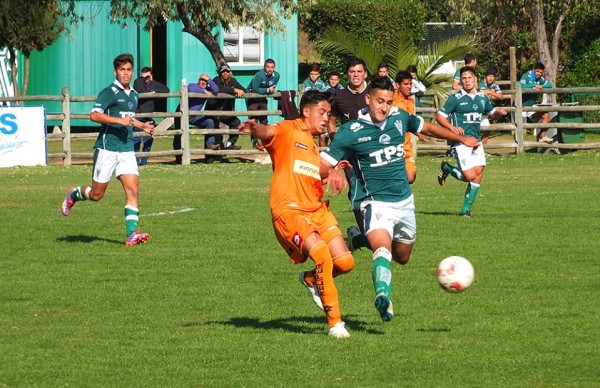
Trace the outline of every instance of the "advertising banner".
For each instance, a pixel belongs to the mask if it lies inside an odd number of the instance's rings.
[[[0,167],[43,165],[47,165],[47,141],[45,111],[45,107],[0,107]]]

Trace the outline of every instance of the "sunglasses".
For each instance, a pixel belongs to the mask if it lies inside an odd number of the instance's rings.
[[[208,83],[210,81],[208,79],[200,78],[199,81],[203,81]]]

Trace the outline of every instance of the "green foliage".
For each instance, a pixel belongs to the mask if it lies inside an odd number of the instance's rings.
[[[597,236],[600,201],[594,200],[600,190],[599,153],[580,151],[562,156],[532,154],[488,157],[484,182],[471,220],[457,217],[466,184],[451,180],[441,189],[435,181],[441,158],[418,155],[418,178],[413,186],[417,207],[418,238],[408,266],[393,264],[395,321],[382,323],[374,308],[370,273],[371,253],[365,250],[355,252],[355,270],[336,279],[342,313],[352,336],[346,342],[326,338],[326,319],[297,280],[298,271],[310,269],[310,264],[292,266],[273,235],[267,198],[272,167],[243,163],[183,166],[152,164],[140,169],[141,226],[152,235],[147,245],[124,247],[123,192],[117,180],[111,181],[105,197],[98,203],[78,203],[69,217],[60,216],[59,205],[69,185],[89,183],[91,166],[1,168],[0,175],[2,260],[0,267],[0,352],[3,356],[0,385],[11,387],[61,386],[178,387],[399,387],[592,387],[598,384],[600,321],[598,286],[600,240]],[[443,257],[456,254],[467,257],[475,266],[475,284],[461,295],[444,293],[435,282],[435,266]],[[346,195],[331,197],[331,208],[343,229],[355,222]]]
[[[416,2],[409,0],[388,0],[384,1],[376,0],[357,1],[349,0],[319,0],[311,6],[307,17],[301,21],[301,28],[307,32],[311,41],[315,41],[324,34],[334,29],[351,32],[362,40],[371,44],[377,50],[382,50],[389,41],[391,36],[400,33],[405,34],[418,42],[423,33],[424,14],[420,5]]]

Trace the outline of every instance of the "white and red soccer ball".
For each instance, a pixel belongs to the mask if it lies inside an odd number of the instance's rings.
[[[474,279],[474,269],[471,263],[466,258],[458,256],[451,256],[442,260],[437,267],[437,278],[440,285],[445,291],[454,293],[463,291],[471,285]]]

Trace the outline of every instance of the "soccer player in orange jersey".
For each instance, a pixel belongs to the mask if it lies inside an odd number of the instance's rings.
[[[331,110],[331,93],[312,90],[304,93],[300,102],[301,119],[285,120],[273,125],[258,124],[255,120],[246,120],[240,126],[240,132],[250,133],[261,141],[273,161],[273,174],[270,191],[270,205],[274,230],[277,239],[294,264],[304,263],[309,257],[315,264],[314,270],[300,273],[300,281],[309,290],[315,303],[325,311],[329,327],[328,335],[337,338],[350,337],[341,318],[337,291],[333,278],[350,271],[354,265],[354,260],[343,238],[336,219],[328,208],[328,203],[321,200],[324,193],[323,183],[336,194],[348,185],[342,174],[344,166],[320,176],[320,156],[314,137],[324,133],[328,124],[329,114]]]

